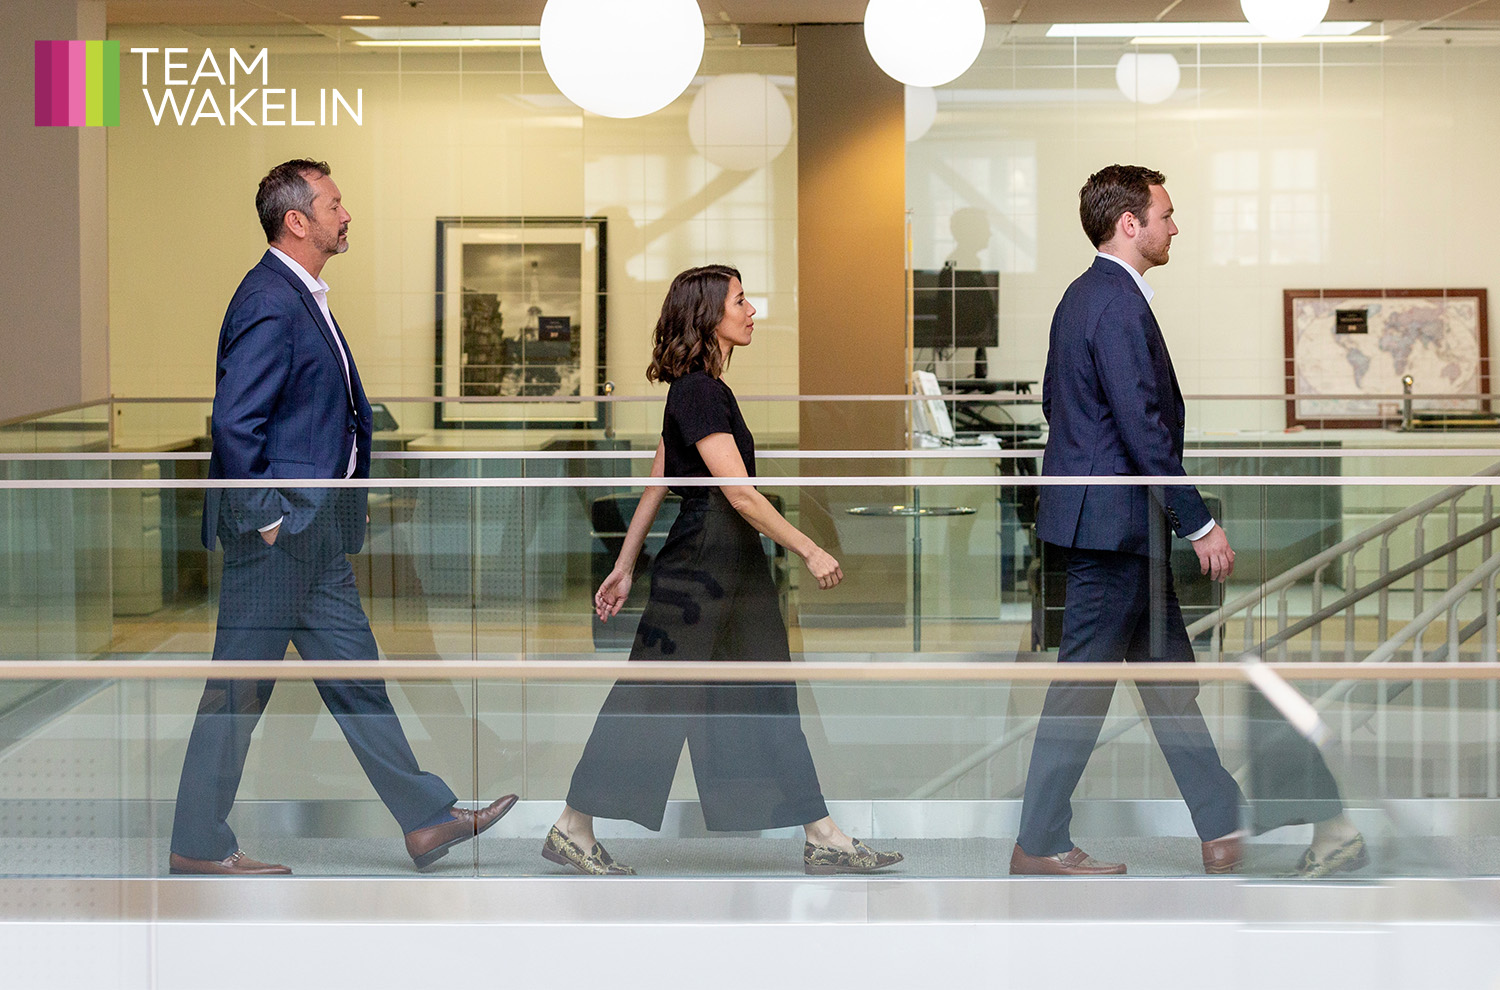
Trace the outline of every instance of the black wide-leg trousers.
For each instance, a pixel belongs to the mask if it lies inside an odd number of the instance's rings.
[[[606,699],[573,777],[567,800],[573,809],[600,818],[627,819],[659,831],[684,741],[688,746],[706,827],[716,831],[750,831],[804,824],[828,815],[801,723],[795,684],[787,682],[735,683],[629,682],[617,682]],[[632,661],[790,661],[786,630],[761,537],[716,489],[705,499],[687,499],[652,567],[650,592],[631,651]]]

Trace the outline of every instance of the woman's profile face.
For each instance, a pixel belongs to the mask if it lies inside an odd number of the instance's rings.
[[[756,310],[745,297],[743,286],[738,278],[730,277],[723,316],[715,329],[715,335],[725,352],[736,346],[745,346],[750,343],[754,327],[753,320]]]

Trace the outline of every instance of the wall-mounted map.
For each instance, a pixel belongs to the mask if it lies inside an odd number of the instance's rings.
[[[1286,377],[1288,426],[1375,427],[1400,419],[1404,375],[1412,377],[1415,410],[1480,410],[1488,404],[1474,396],[1488,393],[1487,292],[1483,289],[1431,290],[1284,290],[1284,311],[1287,370]]]

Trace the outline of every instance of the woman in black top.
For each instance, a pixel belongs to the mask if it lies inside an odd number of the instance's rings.
[[[545,858],[593,875],[635,873],[610,858],[593,836],[593,817],[630,819],[658,831],[684,740],[688,743],[705,821],[711,831],[753,831],[795,825],[805,826],[804,867],[809,874],[866,873],[900,862],[900,853],[878,852],[845,835],[829,817],[800,721],[794,683],[654,683],[622,681],[613,686],[572,778],[566,807],[542,847]],[[699,660],[790,661],[787,638],[760,533],[800,555],[820,588],[832,588],[843,579],[838,562],[788,522],[751,484],[716,487],[675,486],[683,507],[651,569],[651,591],[631,650],[631,660]],[[745,297],[738,270],[716,265],[687,270],[672,281],[658,321],[648,380],[670,382],[662,434],[651,472],[652,477],[754,477],[754,442],[730,389],[720,377],[734,347],[750,344],[755,310]],[[667,491],[645,488],[614,569],[596,593],[595,606],[601,621],[617,615],[630,591],[636,560]]]

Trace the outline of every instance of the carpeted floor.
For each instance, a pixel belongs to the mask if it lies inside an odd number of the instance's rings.
[[[643,877],[776,877],[801,875],[800,842],[786,838],[614,839],[606,844],[614,858],[634,866]],[[0,848],[0,875],[137,877],[166,875],[167,848],[164,839],[10,838]],[[284,863],[303,876],[410,876],[416,874],[398,837],[343,839],[243,835],[247,853],[256,859]],[[1372,848],[1372,864],[1354,876],[1369,879],[1397,876],[1500,876],[1500,837],[1468,839],[1391,839]],[[1012,838],[910,839],[879,837],[869,841],[872,847],[904,851],[907,859],[886,875],[926,878],[991,878],[1007,876]],[[571,872],[540,858],[541,834],[531,838],[481,837],[474,845],[457,847],[429,871],[430,876],[566,876]],[[1078,837],[1079,844],[1098,859],[1126,862],[1131,876],[1190,876],[1202,873],[1198,841],[1180,837],[1115,839]],[[1245,876],[1275,877],[1293,869],[1302,846],[1258,841],[1249,843]]]

